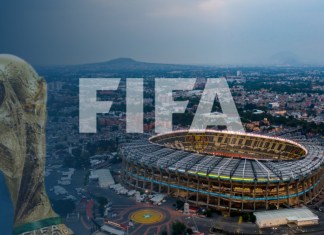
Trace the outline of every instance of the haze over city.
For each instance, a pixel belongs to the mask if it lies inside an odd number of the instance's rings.
[[[39,0],[23,1],[7,1],[1,0],[0,17],[0,52],[14,54],[23,58],[35,65],[42,65],[79,64],[110,60],[121,57],[129,57],[140,61],[166,63],[187,64],[206,64],[219,65],[223,64],[252,65],[282,64],[295,65],[305,64],[316,65],[324,65],[324,33],[322,29],[324,2],[319,0],[282,0],[278,1],[268,0],[261,1],[257,0],[180,0],[150,1],[146,0],[128,1],[96,0],[71,0],[43,1]]]
[[[166,0],[162,1],[142,0],[45,0],[0,1],[0,235],[136,235],[297,234],[324,235],[324,0]]]

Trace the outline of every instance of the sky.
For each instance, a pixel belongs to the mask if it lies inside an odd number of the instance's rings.
[[[215,65],[222,64],[241,65],[274,63],[278,58],[288,57],[298,61],[299,63],[324,65],[324,0],[318,0],[27,0],[0,0],[0,53],[8,53],[16,55],[35,65],[54,65],[79,64],[103,61],[121,57],[129,57],[140,61],[185,64],[206,64]]]

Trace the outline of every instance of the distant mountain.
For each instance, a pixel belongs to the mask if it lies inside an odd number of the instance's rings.
[[[76,65],[70,66],[64,66],[69,68],[70,69],[80,70],[88,72],[97,71],[118,71],[122,70],[131,71],[139,71],[144,70],[148,71],[157,70],[180,70],[192,68],[196,67],[198,66],[184,65],[165,64],[155,63],[141,62],[130,58],[116,58],[118,59],[108,60],[110,61],[96,63]]]
[[[89,77],[96,76],[137,77],[153,76],[158,77],[176,77],[180,76],[182,77],[211,76],[219,76],[215,72],[216,66],[183,65],[157,63],[152,63],[137,61],[131,58],[118,58],[108,61],[95,63],[74,65],[48,66],[42,66],[36,67],[39,74],[45,77],[46,76],[48,81],[53,80],[63,80],[68,77],[71,78]]]
[[[274,54],[270,57],[268,63],[273,65],[290,66],[297,66],[301,65],[301,62],[297,55],[289,51],[285,51]]]

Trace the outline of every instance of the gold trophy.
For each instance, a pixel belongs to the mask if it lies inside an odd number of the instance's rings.
[[[38,76],[31,66],[24,61],[14,56],[6,55],[0,55],[0,170],[4,175],[14,208],[14,226],[13,235],[36,235],[40,234],[53,235],[69,235],[73,232],[63,224],[61,218],[53,211],[44,187],[45,147],[45,134],[46,112],[47,89],[45,80]]]

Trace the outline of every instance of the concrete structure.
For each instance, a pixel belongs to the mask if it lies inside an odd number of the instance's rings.
[[[125,233],[124,231],[108,225],[104,225],[101,227],[101,231],[108,233],[106,234],[120,235],[124,235]]]
[[[138,189],[161,193],[180,198],[194,205],[200,205],[224,211],[250,211],[276,209],[287,206],[299,206],[309,203],[321,192],[324,185],[324,168],[323,147],[312,140],[308,141],[299,135],[294,136],[290,133],[290,139],[251,134],[208,130],[204,132],[175,131],[170,133],[162,134],[146,139],[142,139],[126,144],[120,149],[123,160],[123,169],[122,176],[124,183]]]
[[[153,196],[150,200],[152,203],[156,205],[162,202],[165,196],[166,195],[161,194],[157,194]]]
[[[58,184],[61,185],[70,185],[71,183],[72,177],[75,171],[75,169],[73,168],[69,168],[69,170],[64,172],[62,172],[62,175],[61,180],[58,180]]]
[[[189,204],[188,203],[184,203],[184,208],[183,213],[187,215],[187,214],[191,213],[189,211]]]
[[[318,220],[319,220],[318,216],[313,213],[308,208],[304,207],[300,208],[284,209],[277,210],[257,212],[253,212],[256,217],[256,223],[260,228],[278,226],[293,223],[291,224],[295,224],[298,226],[302,226],[318,224]]]
[[[115,182],[110,172],[110,170],[106,169],[98,169],[100,170],[95,170],[91,171],[91,173],[89,177],[90,179],[94,180],[98,179],[99,183],[99,186],[102,188],[108,188],[110,186],[115,184]]]
[[[280,106],[281,105],[277,102],[272,102],[268,104],[269,108],[274,108],[272,109],[276,108],[279,108]]]
[[[136,201],[136,202],[140,202],[141,201],[141,197],[140,192],[137,191],[135,195]]]
[[[107,233],[102,231],[97,231],[93,233],[91,234],[93,235],[107,235]]]
[[[65,188],[64,188],[60,186],[55,186],[54,185],[53,190],[56,196],[57,194],[57,196],[60,195],[64,195],[68,193]]]

